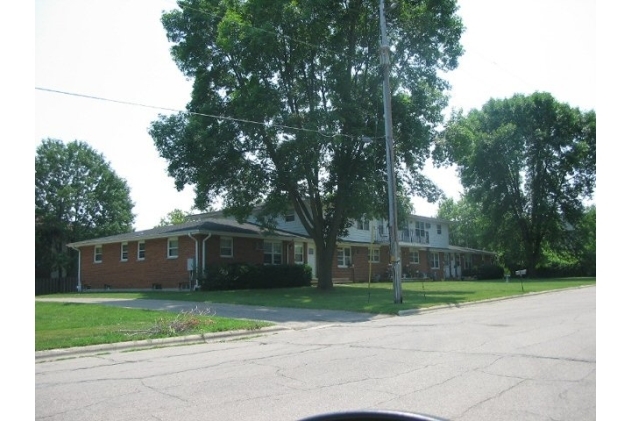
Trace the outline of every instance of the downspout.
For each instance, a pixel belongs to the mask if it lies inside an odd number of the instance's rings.
[[[206,248],[205,246],[206,242],[212,235],[210,232],[207,237],[202,241],[202,269],[204,276],[206,273]],[[199,288],[198,281],[196,278],[196,289],[198,289]]]
[[[196,272],[197,272],[198,266],[199,257],[198,242],[196,238],[189,232],[188,235],[195,243],[195,249],[194,268],[194,272]],[[196,273],[194,273],[196,285],[197,288],[197,278]],[[192,281],[189,277],[189,282]]]
[[[78,292],[81,292],[82,290],[81,277],[81,253],[80,249],[71,246],[71,248],[77,251],[78,253],[78,271],[77,278],[78,280],[77,287],[76,287]]]

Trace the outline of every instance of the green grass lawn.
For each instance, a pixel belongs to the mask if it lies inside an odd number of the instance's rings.
[[[394,314],[401,310],[418,309],[447,304],[455,305],[494,298],[524,295],[528,293],[595,285],[595,278],[573,278],[569,279],[526,280],[511,279],[508,283],[504,281],[465,281],[403,282],[403,304],[395,304],[392,283],[365,283],[337,285],[330,291],[322,291],[315,287],[290,288],[266,290],[246,290],[203,292],[185,292],[153,291],[133,293],[127,292],[76,293],[51,296],[56,297],[97,297],[102,296],[122,298],[177,300],[210,303],[224,303],[278,307],[342,310],[373,313]],[[226,319],[218,317],[200,316],[193,329],[185,332],[168,332],[163,329],[158,333],[130,333],[155,329],[158,325],[165,326],[179,314],[155,311],[117,308],[103,305],[42,302],[36,302],[36,350],[60,348],[198,333],[245,329],[258,329],[264,325],[260,322]]]
[[[56,302],[41,302],[35,301],[35,351],[45,350],[148,339],[153,339],[201,333],[219,332],[235,330],[255,330],[272,324],[263,322],[231,319],[191,313],[176,313],[136,309],[127,309],[95,304],[60,303]]]
[[[280,289],[220,291],[207,292],[165,291],[153,291],[133,293],[125,292],[82,293],[64,294],[64,296],[113,296],[125,298],[179,300],[212,303],[211,302],[278,307],[343,310],[376,313],[395,314],[400,310],[424,308],[445,304],[456,304],[493,298],[521,295],[526,293],[560,289],[595,284],[595,278],[570,278],[566,279],[532,280],[526,279],[522,282],[513,278],[508,283],[504,281],[470,281],[402,282],[403,304],[395,304],[392,283],[364,283],[337,285],[330,291],[322,291],[315,287],[288,288]]]

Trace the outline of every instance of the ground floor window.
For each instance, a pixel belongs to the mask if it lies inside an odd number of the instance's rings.
[[[380,261],[380,249],[378,248],[369,248],[369,262],[374,263],[379,263]]]
[[[102,245],[96,245],[94,248],[94,262],[97,263],[101,263],[102,261]]]
[[[221,237],[220,240],[220,256],[223,257],[233,257],[233,238],[231,237]]]
[[[297,264],[303,264],[304,262],[304,248],[303,244],[295,244],[294,247],[294,263]]]
[[[272,264],[277,265],[282,263],[282,247],[280,242],[264,241],[264,264]]]
[[[176,238],[170,238],[168,239],[167,248],[167,257],[170,258],[177,258],[178,256],[178,239]]]
[[[417,250],[411,250],[410,253],[410,263],[415,264],[419,264],[420,262],[419,251]]]
[[[431,268],[434,269],[438,269],[440,268],[440,264],[439,253],[435,253],[434,252],[430,253],[431,264]]]
[[[350,267],[351,265],[351,251],[350,247],[345,247],[343,248],[338,248],[337,251],[337,263],[338,267]]]
[[[464,257],[464,269],[471,269],[472,267],[472,259],[470,254],[465,254]]]

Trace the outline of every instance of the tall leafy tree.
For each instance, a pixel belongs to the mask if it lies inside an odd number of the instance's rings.
[[[72,273],[76,268],[76,254],[66,249],[65,244],[91,238],[117,234],[131,231],[134,219],[133,208],[129,189],[125,180],[118,177],[103,156],[85,142],[76,141],[66,144],[56,139],[46,139],[36,148],[35,167],[35,211],[36,275],[49,276],[51,272]]]
[[[452,222],[449,229],[449,244],[457,246],[466,247],[476,249],[489,249],[492,245],[492,239],[486,235],[490,222],[480,210],[477,204],[471,202],[466,195],[456,202],[453,198],[448,198],[440,202],[437,214],[438,218],[445,219]]]
[[[596,116],[594,111],[583,111],[558,102],[549,93],[536,93],[528,96],[516,95],[508,99],[490,100],[479,110],[474,110],[467,114],[457,113],[452,117],[436,148],[434,157],[437,161],[457,164],[462,184],[468,196],[493,223],[490,228],[499,240],[507,242],[511,234],[513,243],[519,242],[522,255],[520,260],[533,275],[542,256],[542,248],[545,242],[559,236],[583,217],[583,200],[592,197],[596,179]]]
[[[157,226],[158,227],[173,225],[180,224],[186,222],[189,213],[185,212],[180,209],[176,208],[168,213],[165,217],[162,218]]]
[[[163,14],[162,20],[169,40],[174,43],[171,54],[182,72],[194,81],[191,100],[185,113],[160,117],[149,129],[160,155],[169,162],[168,170],[179,190],[187,184],[195,185],[197,208],[205,208],[218,196],[222,196],[226,212],[242,220],[256,211],[262,223],[292,207],[316,244],[318,285],[322,289],[332,288],[332,266],[337,240],[353,219],[365,215],[387,215],[387,192],[382,89],[383,74],[379,59],[380,33],[378,0],[238,0],[179,0],[179,9]],[[421,174],[442,109],[447,105],[444,92],[449,86],[438,74],[455,68],[462,51],[459,41],[463,29],[455,0],[400,1],[386,12],[391,46],[391,83],[398,190],[402,197],[416,194],[436,201],[441,191]]]

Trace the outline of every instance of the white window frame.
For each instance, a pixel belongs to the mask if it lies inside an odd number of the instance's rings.
[[[145,259],[146,250],[145,247],[145,241],[139,241],[137,247],[137,260],[141,261]]]
[[[361,218],[356,221],[356,228],[359,230],[365,231],[369,231],[370,229],[370,222],[368,219],[364,218]]]
[[[437,232],[437,234],[440,234],[438,235],[442,234],[442,228],[441,224],[437,224],[436,226]]]
[[[232,258],[234,256],[234,252],[233,248],[234,246],[234,242],[232,237],[220,237],[220,257],[228,258]],[[224,252],[229,249],[229,254]]]
[[[103,246],[101,245],[95,245],[94,248],[94,263],[102,263],[103,261]]]
[[[294,244],[294,263],[297,264],[304,264],[304,245],[302,244]],[[296,257],[299,256],[299,258]]]
[[[120,259],[121,257],[121,262],[127,262],[129,257],[128,248],[128,242],[122,242],[121,245],[121,252]]]
[[[410,250],[410,264],[420,264],[420,254],[419,250],[415,249],[416,250]]]
[[[380,263],[380,248],[378,247],[369,247],[368,250],[368,261],[371,263]]]
[[[465,254],[464,257],[464,269],[472,269],[472,255],[470,254]]]
[[[177,237],[167,238],[167,258],[172,259],[178,258],[179,252],[179,241]],[[173,241],[175,244],[175,246],[172,246]]]
[[[351,254],[351,248],[349,247],[338,247],[337,252],[337,266],[341,268],[346,268],[351,266],[352,265]]]
[[[277,265],[282,264],[282,243],[277,241],[264,241],[263,247],[264,259],[264,264],[273,265]]]
[[[415,224],[415,236],[417,236],[420,238],[424,238],[426,235],[425,226],[424,222],[420,221],[416,221]]]
[[[295,212],[293,211],[287,211],[284,216],[285,218],[285,222],[291,222],[295,221]]]
[[[432,252],[430,253],[431,263],[431,269],[440,269],[440,257],[439,253]]]

